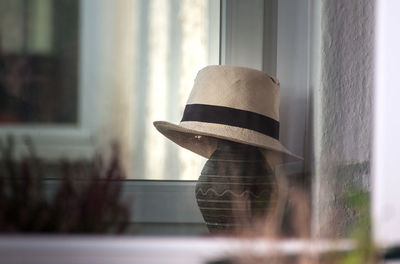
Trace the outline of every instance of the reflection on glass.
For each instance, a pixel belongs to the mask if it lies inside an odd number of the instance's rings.
[[[6,124],[15,123],[77,123],[77,69],[78,25],[79,1],[75,0],[1,0],[0,4],[0,123]]]
[[[146,102],[138,102],[139,108],[136,114],[138,124],[135,131],[135,156],[139,159],[135,161],[134,178],[144,177],[150,179],[197,179],[201,168],[202,158],[169,142],[158,133],[153,126],[152,122],[158,120],[166,120],[178,123],[198,70],[207,65],[209,56],[208,14],[209,10],[208,1],[198,0],[169,1],[161,0],[153,0],[146,3],[142,11],[140,23],[142,37],[147,38],[140,42],[146,48],[146,52],[140,55],[140,64],[145,67],[141,69],[138,77],[136,89],[140,91],[137,95],[141,95]],[[137,156],[143,153],[142,157]]]
[[[100,0],[0,0],[0,126],[7,127],[12,134],[15,125],[24,125],[24,135],[32,135],[41,156],[54,161],[64,157],[80,159],[88,153],[100,152],[106,156],[111,142],[117,142],[121,150],[121,156],[128,178],[143,179],[197,179],[203,161],[201,157],[179,147],[160,135],[153,126],[153,121],[164,120],[178,123],[197,72],[206,65],[218,63],[218,48],[211,44],[218,36],[219,23],[210,24],[211,11],[212,1],[196,0],[122,0],[116,1]],[[71,125],[68,130],[62,130],[64,124]],[[34,129],[41,130],[33,134]]]

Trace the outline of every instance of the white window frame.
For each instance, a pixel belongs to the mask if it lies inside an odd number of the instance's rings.
[[[400,222],[400,193],[398,189],[400,182],[399,174],[400,122],[398,115],[400,111],[400,103],[399,105],[400,94],[398,80],[398,63],[400,59],[400,38],[396,32],[398,31],[397,25],[400,23],[400,18],[398,15],[400,11],[400,3],[397,1],[376,1],[376,23],[375,72],[374,113],[374,129],[372,173],[372,208],[373,230],[374,238],[378,246],[383,247],[395,247],[400,245],[400,229],[397,227]]]

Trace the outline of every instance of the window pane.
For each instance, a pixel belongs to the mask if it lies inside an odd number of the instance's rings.
[[[135,90],[136,94],[134,118],[135,122],[134,137],[134,178],[144,177],[148,179],[197,179],[201,169],[200,165],[202,158],[189,152],[166,140],[153,126],[152,122],[156,120],[165,120],[175,123],[179,123],[184,107],[198,70],[205,66],[209,63],[209,45],[210,39],[208,23],[209,6],[207,1],[155,0],[151,1],[140,1],[142,5],[139,24],[140,30],[140,40],[137,48],[141,51],[137,62],[138,74]]]
[[[56,162],[65,157],[75,159],[89,158],[97,153],[107,157],[111,143],[118,142],[121,152],[121,160],[129,179],[197,179],[201,168],[202,158],[172,143],[154,128],[153,122],[160,119],[178,124],[196,75],[203,66],[219,63],[219,1],[207,0],[121,0],[117,1],[101,0],[0,0],[0,126],[7,129],[0,132],[0,136],[11,133],[18,137],[27,135],[32,137],[37,146],[39,156]]]

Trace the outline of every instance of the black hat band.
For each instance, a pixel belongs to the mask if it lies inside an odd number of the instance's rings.
[[[279,130],[280,122],[271,118],[254,112],[221,106],[198,104],[187,104],[181,122],[188,121],[195,121],[200,122],[221,124],[231,126],[243,128],[255,131],[279,140]]]

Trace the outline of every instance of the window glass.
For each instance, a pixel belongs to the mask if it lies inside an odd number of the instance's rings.
[[[153,0],[155,1],[141,1],[142,5],[139,24],[140,39],[137,48],[141,50],[137,61],[138,75],[135,81],[135,110],[133,118],[135,123],[133,140],[134,158],[134,178],[161,179],[197,179],[200,169],[201,157],[181,148],[165,139],[153,126],[152,122],[156,120],[165,120],[179,124],[181,116],[196,75],[197,71],[211,62],[217,62],[216,58],[209,58],[213,51],[210,50],[210,38],[218,38],[219,36],[211,36],[209,27],[210,15],[209,5],[207,1]],[[218,24],[212,26],[219,28]]]
[[[127,0],[119,1],[97,0],[6,0],[0,2],[0,125],[5,129],[1,134],[14,134],[18,137],[29,136],[37,146],[39,156],[53,162],[63,159],[87,159],[98,153],[107,156],[110,151],[110,145],[115,142],[120,146],[121,158],[127,177],[133,179],[168,179],[180,180],[197,179],[203,161],[201,157],[179,147],[168,140],[153,127],[153,121],[160,120],[178,123],[198,70],[209,64],[219,64],[219,2],[198,0]]]

